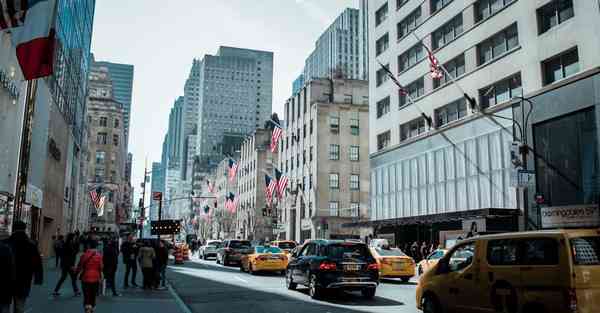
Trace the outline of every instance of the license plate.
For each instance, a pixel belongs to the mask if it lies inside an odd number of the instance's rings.
[[[404,266],[405,265],[401,262],[394,262],[392,265],[393,270],[402,270]]]
[[[351,264],[347,265],[344,265],[344,270],[347,271],[359,271],[361,267],[360,265],[356,264]]]

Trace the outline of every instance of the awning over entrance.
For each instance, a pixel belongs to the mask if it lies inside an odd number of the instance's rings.
[[[459,221],[466,219],[472,219],[490,217],[501,217],[520,216],[520,209],[488,208],[484,209],[460,211],[443,213],[390,219],[343,224],[342,227],[381,227],[401,225],[433,224],[448,222]]]

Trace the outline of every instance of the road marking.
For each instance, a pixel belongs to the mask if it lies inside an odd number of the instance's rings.
[[[190,309],[183,301],[175,291],[170,284],[167,284],[168,289],[171,294],[174,298],[177,304],[182,311],[184,313],[192,313],[192,311]]]
[[[248,283],[248,281],[241,278],[237,276],[234,276],[235,278],[242,282],[246,284]]]

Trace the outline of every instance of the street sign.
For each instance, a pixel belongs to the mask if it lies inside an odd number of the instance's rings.
[[[534,182],[535,176],[535,171],[529,170],[519,170],[518,173],[518,185],[519,187],[523,187],[528,186]]]
[[[600,209],[597,205],[593,205],[577,205],[557,207],[543,207],[540,211],[542,228],[569,228],[592,227],[596,227],[600,226]]]
[[[158,192],[154,191],[156,192],[152,192],[152,199],[156,201],[161,201],[162,199],[162,192]]]

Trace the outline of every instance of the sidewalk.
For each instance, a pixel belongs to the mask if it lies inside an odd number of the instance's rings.
[[[169,290],[160,291],[146,291],[140,288],[136,288],[122,289],[125,265],[119,264],[117,275],[117,291],[123,296],[119,297],[112,297],[111,292],[107,289],[106,296],[98,296],[96,312],[99,313],[182,313],[182,310]],[[32,286],[32,291],[30,296],[27,301],[26,309],[26,313],[74,313],[83,312],[83,297],[74,297],[69,277],[64,283],[60,291],[62,296],[56,297],[50,296],[56,284],[60,277],[60,270],[54,268],[54,259],[51,258],[45,261],[44,272],[44,284],[40,286]],[[137,281],[140,286],[143,279],[141,273],[138,269]]]

